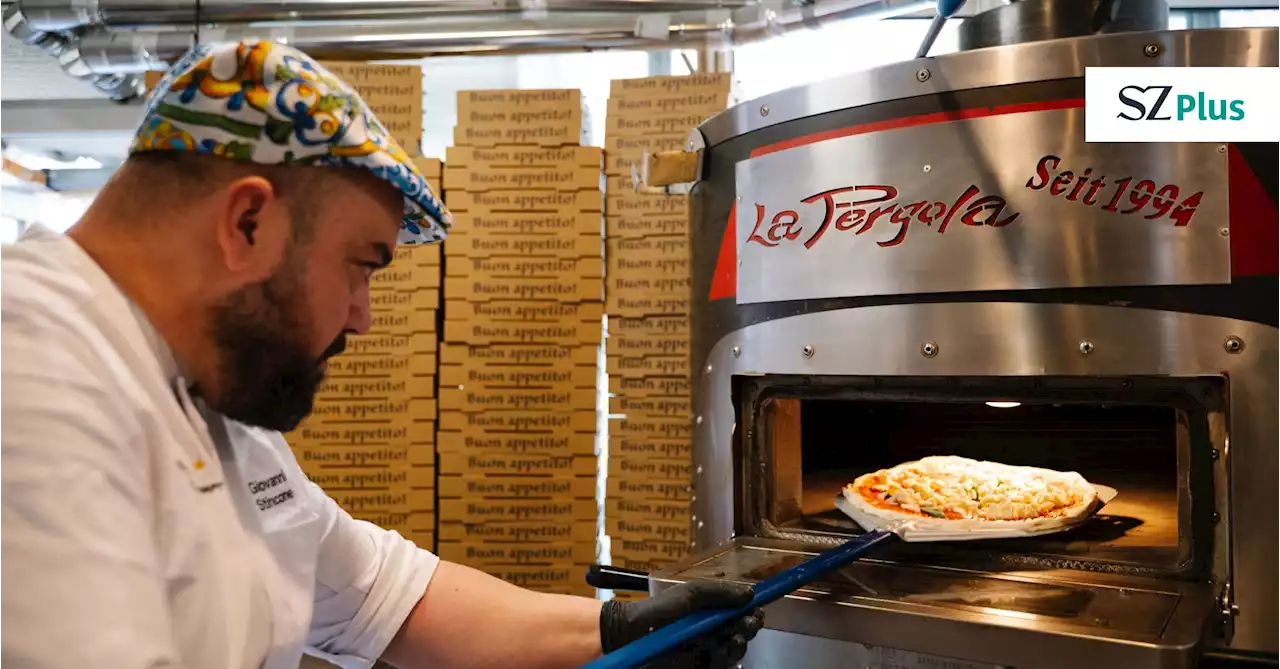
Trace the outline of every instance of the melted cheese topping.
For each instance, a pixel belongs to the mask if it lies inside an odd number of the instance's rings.
[[[938,517],[992,520],[1020,520],[1051,517],[1081,502],[1086,492],[1081,488],[1088,485],[1079,475],[1025,467],[1019,467],[952,456],[933,456],[878,472],[865,480],[859,492],[866,498],[898,506],[905,511]]]

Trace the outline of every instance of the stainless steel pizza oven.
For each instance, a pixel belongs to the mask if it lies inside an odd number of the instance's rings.
[[[1277,660],[1277,273],[1276,144],[1088,144],[1083,139],[1083,69],[1087,66],[1276,65],[1276,29],[1126,33],[1023,43],[903,63],[747,103],[705,123],[690,139],[699,154],[699,180],[693,184],[694,556],[657,576],[659,585],[696,577],[757,581],[861,530],[832,504],[841,487],[860,474],[937,453],[1078,472],[1120,493],[1091,523],[1059,535],[993,542],[895,544],[769,607],[766,630],[748,655],[746,667],[1015,667],[1019,669],[1189,667]]]

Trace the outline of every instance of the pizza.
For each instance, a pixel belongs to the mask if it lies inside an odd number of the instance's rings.
[[[980,461],[954,456],[933,456],[859,476],[842,490],[842,495],[856,518],[863,515],[877,526],[910,519],[915,526],[954,529],[997,529],[1039,531],[1069,527],[1086,519],[1101,507],[1098,490],[1077,473]]]

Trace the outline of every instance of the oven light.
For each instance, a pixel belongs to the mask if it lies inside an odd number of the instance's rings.
[[[988,401],[985,405],[995,408],[1015,408],[1020,406],[1021,402],[1011,401]]]

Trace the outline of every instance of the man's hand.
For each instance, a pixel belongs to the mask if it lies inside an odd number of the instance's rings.
[[[754,594],[751,586],[734,583],[706,581],[685,583],[672,588],[651,599],[634,602],[609,601],[602,607],[600,624],[602,648],[605,653],[614,651],[654,631],[700,610],[738,608],[749,605]],[[647,666],[684,669],[727,669],[737,664],[745,654],[748,642],[754,638],[763,625],[763,611],[758,609],[718,632],[695,642],[653,662]]]

